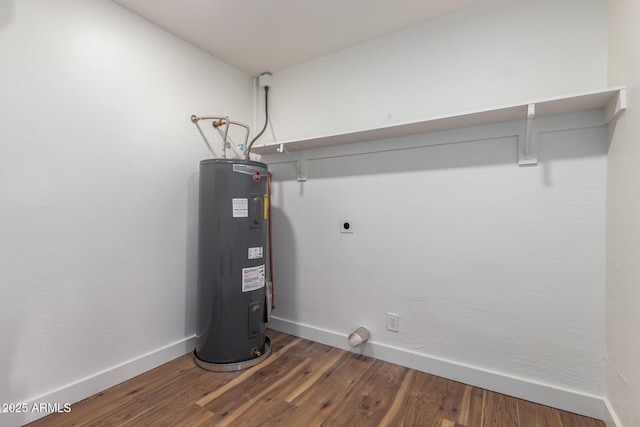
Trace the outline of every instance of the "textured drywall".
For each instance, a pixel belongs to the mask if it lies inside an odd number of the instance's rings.
[[[601,88],[606,84],[606,2],[602,0],[546,0],[527,2],[498,0],[487,2],[459,13],[339,52],[274,74],[270,96],[272,121],[276,139],[283,140],[329,134],[452,114]]]
[[[490,371],[594,395],[603,394],[604,368],[604,292],[605,258],[604,215],[606,160],[605,130],[601,128],[544,134],[540,143],[540,166],[518,168],[516,138],[500,138],[371,154],[340,156],[339,149],[307,153],[308,182],[297,183],[291,164],[274,164],[274,236],[276,260],[277,317],[316,328],[347,334],[360,325],[368,325],[374,342]],[[400,333],[385,331],[386,312],[400,315]],[[340,218],[352,218],[354,234],[339,233]],[[433,134],[403,139],[413,145],[432,142]],[[379,148],[399,142],[392,140],[369,144]]]
[[[0,318],[0,401],[32,399],[191,337],[194,327],[197,160],[210,155],[187,117],[191,114],[222,113],[250,123],[251,79],[107,1],[3,1],[0,21],[0,283],[2,287]],[[362,323],[370,325],[378,342],[591,393],[598,393],[603,373],[603,173],[602,128],[543,136],[540,168],[518,168],[513,138],[400,152],[311,161],[308,184],[293,182],[291,165],[274,166],[278,293],[277,314],[290,320],[345,332]],[[316,135],[603,87],[605,83],[606,26],[604,1],[502,2],[505,8],[484,7],[275,74],[272,98],[274,131],[279,138]],[[397,335],[384,331],[384,312],[401,314],[401,331]],[[338,219],[355,217],[356,234],[339,235]]]
[[[607,364],[607,396],[622,425],[628,427],[640,425],[640,261],[640,174],[638,166],[640,161],[640,115],[638,108],[640,101],[640,3],[633,0],[615,0],[609,2],[609,63],[610,85],[627,85],[628,109],[616,125],[608,155],[607,196],[607,281],[606,304]]]
[[[603,128],[540,133],[540,166],[517,167],[516,138],[491,138],[465,143],[393,151],[402,145],[438,144],[440,140],[474,140],[474,131],[427,135],[362,144],[390,151],[384,153],[351,155],[352,148],[334,148],[302,153],[308,173],[308,182],[296,183],[294,167],[275,155],[264,158],[273,164],[277,307],[273,315],[287,321],[345,334],[362,324],[369,326],[377,343],[599,397],[604,394],[604,324],[606,136]],[[606,87],[606,2],[600,1],[495,2],[386,38],[377,40],[275,74],[271,91],[273,135],[280,139],[313,136],[487,107]],[[385,331],[385,312],[400,314],[400,334]],[[339,219],[354,218],[355,234],[339,234]]]
[[[109,1],[47,0],[10,1],[0,24],[0,380],[0,402],[20,403],[189,338],[195,333],[195,283],[198,161],[211,155],[197,129],[189,120],[191,114],[223,113],[243,122],[251,119],[252,79]]]

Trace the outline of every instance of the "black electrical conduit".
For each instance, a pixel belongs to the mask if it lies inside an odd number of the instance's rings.
[[[250,159],[250,151],[253,145],[259,137],[260,138],[265,131],[267,127],[269,118],[268,113],[268,98],[269,86],[264,86],[265,92],[265,121],[264,125],[262,129],[251,141],[247,147],[245,157],[246,161]]]

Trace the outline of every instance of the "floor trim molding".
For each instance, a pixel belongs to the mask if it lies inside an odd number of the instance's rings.
[[[348,345],[347,335],[272,316],[268,326],[275,330],[345,350],[361,354],[439,376],[526,400],[606,421],[610,416],[610,407],[602,397],[513,376],[426,355],[374,342],[367,342],[361,347],[354,349]],[[609,426],[622,427],[615,424]]]
[[[65,403],[72,404],[84,399],[143,373],[192,351],[195,346],[195,336],[191,336],[119,364],[79,380],[48,392],[23,402],[29,409],[42,404],[58,405],[60,411]],[[2,425],[20,426],[34,421],[52,413],[52,411],[45,411],[41,412],[28,410],[26,413],[1,414]]]
[[[622,427],[616,413],[606,398],[537,382],[429,356],[370,341],[355,350],[347,344],[347,335],[272,316],[269,323],[269,327],[278,331],[331,346],[382,360],[497,392],[576,413],[604,420],[608,427]],[[168,345],[28,400],[24,402],[29,408],[42,403],[57,404],[74,403],[98,393],[192,351],[195,346],[195,335]],[[11,425],[20,426],[46,416],[52,412],[29,412],[24,413],[2,414],[2,421]]]
[[[605,398],[604,400],[605,406],[605,414],[603,419],[607,427],[623,427],[623,425],[614,409],[609,400]]]

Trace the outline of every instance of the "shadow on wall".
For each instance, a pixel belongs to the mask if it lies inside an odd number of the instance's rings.
[[[296,261],[297,253],[294,233],[293,228],[289,219],[282,209],[272,206],[272,213],[273,229],[274,275],[276,307],[272,312],[272,316],[281,317],[291,320],[296,320],[301,318],[300,313],[292,311],[301,309],[301,304],[299,304],[298,287],[296,286],[297,276],[297,271],[296,267],[299,263]],[[280,189],[278,193],[283,193]]]
[[[498,139],[424,146],[385,152],[368,153],[332,158],[330,162],[321,157],[309,160],[308,169],[310,178],[325,178],[383,174],[442,169],[478,167],[505,164],[514,164],[517,160],[517,140],[514,136]]]
[[[199,184],[199,171],[195,171],[189,175],[187,183],[186,252],[185,287],[185,336],[190,337],[195,334],[196,328],[197,275],[198,235]]]
[[[12,0],[4,0],[0,2],[0,32],[7,28],[12,20],[13,14],[13,4]]]
[[[483,138],[475,133],[478,128],[466,128],[461,130],[440,132],[333,147],[323,149],[303,151],[308,178],[314,179],[395,173],[455,168],[464,168],[503,165],[512,165],[518,168],[518,136],[510,135],[509,124],[495,125],[504,136]],[[607,150],[605,128],[594,127],[562,131],[542,132],[538,135],[538,159],[545,184],[549,181],[547,168],[551,162],[557,160],[598,156],[606,156]],[[273,154],[264,157],[263,161],[272,165],[285,163],[281,155]],[[291,171],[277,178],[286,180],[295,179],[295,168],[289,164]]]

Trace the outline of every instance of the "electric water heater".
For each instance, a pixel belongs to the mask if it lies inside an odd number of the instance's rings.
[[[266,275],[266,247],[268,216],[267,165],[261,162],[239,159],[209,159],[200,161],[199,189],[198,281],[197,286],[196,347],[194,352],[196,363],[203,368],[216,371],[233,371],[253,366],[269,355],[271,343],[265,333],[267,318]]]

